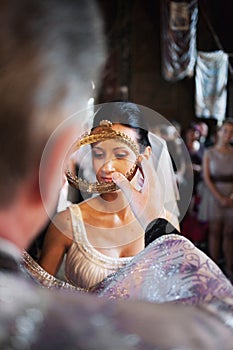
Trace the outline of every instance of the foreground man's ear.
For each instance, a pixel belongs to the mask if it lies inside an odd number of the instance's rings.
[[[64,173],[66,166],[67,153],[71,146],[73,142],[74,138],[74,131],[71,129],[67,129],[61,134],[50,142],[48,147],[46,147],[45,151],[42,157],[39,172],[39,188],[41,196],[47,211],[51,214],[54,210],[54,208],[57,202],[60,190],[64,183]],[[75,137],[76,139],[76,132]]]

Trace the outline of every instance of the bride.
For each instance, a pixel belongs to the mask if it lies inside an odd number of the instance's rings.
[[[135,104],[127,102],[118,102],[111,104],[105,104],[98,108],[93,121],[93,126],[90,136],[86,136],[85,144],[89,144],[82,149],[82,160],[79,164],[83,171],[89,171],[92,163],[93,173],[100,185],[96,190],[99,194],[78,204],[74,204],[54,217],[45,237],[42,253],[39,262],[40,266],[51,275],[56,275],[65,256],[65,278],[71,284],[80,288],[89,289],[130,262],[132,258],[145,248],[145,231],[131,210],[129,202],[121,190],[111,189],[112,177],[113,173],[117,171],[124,174],[131,174],[131,183],[135,190],[140,191],[144,180],[142,173],[137,165],[139,155],[144,155],[147,159],[153,158],[165,187],[166,184],[165,199],[161,196],[154,199],[161,207],[161,215],[178,228],[178,211],[175,198],[177,190],[174,181],[171,165],[163,140],[147,132],[146,124],[141,111]],[[89,143],[93,135],[99,135],[100,131],[114,136],[113,138],[105,139],[91,143],[91,148]],[[76,148],[73,156],[77,156]]]

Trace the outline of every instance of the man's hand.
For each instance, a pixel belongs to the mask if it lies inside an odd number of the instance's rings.
[[[138,161],[138,165],[140,170],[143,175],[144,181],[141,191],[136,190],[130,182],[121,173],[115,172],[112,178],[113,180],[122,191],[125,195],[129,202],[131,209],[143,228],[145,230],[150,222],[157,218],[165,218],[165,210],[163,205],[164,201],[164,191],[162,191],[161,185],[156,172],[152,163],[152,158],[144,155],[140,155]]]

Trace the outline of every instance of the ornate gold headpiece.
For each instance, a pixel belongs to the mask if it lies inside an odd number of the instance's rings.
[[[136,155],[136,161],[139,155],[138,148],[135,142],[129,137],[124,133],[112,129],[112,123],[107,120],[102,120],[99,125],[91,131],[86,133],[79,138],[76,142],[73,147],[73,151],[76,151],[83,146],[97,142],[104,141],[110,139],[115,139],[126,144]],[[111,192],[117,190],[117,186],[114,182],[102,183],[97,182],[93,183],[89,183],[88,181],[78,177],[71,172],[68,168],[65,173],[69,184],[73,187],[82,191],[93,193],[104,193]],[[135,162],[131,169],[125,174],[126,178],[131,181],[135,174],[137,170],[137,166],[136,162]]]

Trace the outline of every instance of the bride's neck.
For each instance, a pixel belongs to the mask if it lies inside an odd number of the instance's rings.
[[[110,212],[127,211],[129,206],[128,200],[126,198],[120,190],[114,192],[101,194],[98,198],[99,203],[101,206],[105,211],[106,212]]]

